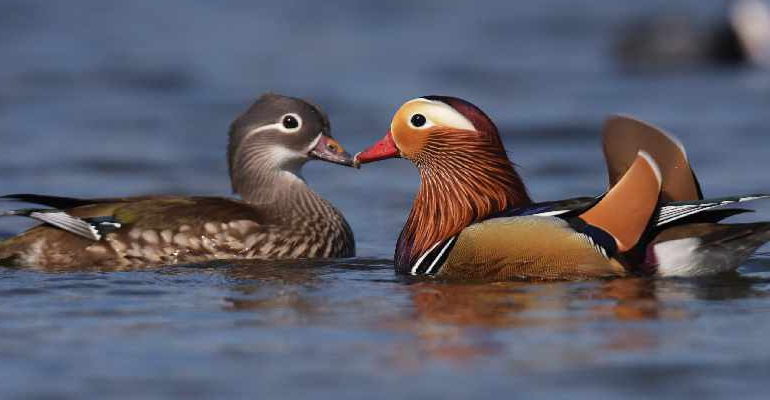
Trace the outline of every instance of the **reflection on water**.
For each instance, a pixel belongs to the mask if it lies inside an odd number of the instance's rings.
[[[644,278],[634,278],[589,282],[536,283],[516,282],[477,284],[460,284],[425,281],[408,283],[391,276],[389,262],[384,259],[364,263],[354,262],[323,267],[326,261],[276,264],[244,263],[218,270],[232,281],[230,287],[239,294],[225,299],[225,310],[260,313],[273,316],[269,323],[278,325],[331,324],[337,319],[362,312],[368,314],[354,322],[366,321],[365,329],[408,334],[411,340],[398,346],[385,363],[391,367],[421,369],[427,361],[447,361],[460,367],[506,352],[511,343],[495,333],[531,329],[569,333],[588,324],[606,324],[613,326],[656,320],[681,321],[697,318],[698,312],[685,303],[692,299],[718,301],[768,296],[767,290],[757,290],[765,281],[739,278],[692,281],[666,281]],[[659,343],[655,327],[635,326],[618,334],[597,332],[597,352],[637,352],[654,350]],[[328,294],[328,280],[348,280],[345,275],[351,271],[362,273],[347,289],[349,293],[341,298]],[[385,290],[378,299],[356,290],[356,280],[386,284]],[[375,272],[386,276],[373,279],[364,277]],[[382,305],[395,306],[385,310]]]
[[[296,394],[315,388],[328,396],[339,391],[336,381],[354,381],[349,390],[362,393],[377,388],[390,396],[444,393],[449,376],[482,375],[486,378],[462,385],[464,391],[491,385],[501,391],[514,379],[523,391],[543,390],[542,381],[582,379],[576,390],[590,392],[593,384],[605,384],[602,373],[584,375],[591,369],[621,368],[632,374],[651,363],[720,363],[769,357],[764,334],[770,326],[761,315],[770,295],[770,278],[739,277],[704,280],[660,280],[637,278],[587,282],[459,284],[408,280],[394,276],[389,260],[352,259],[287,262],[221,262],[204,265],[164,267],[144,272],[83,271],[69,273],[0,269],[0,354],[5,370],[36,371],[39,365],[80,363],[60,378],[43,387],[57,388],[63,378],[75,382],[74,393],[94,393],[93,377],[111,377],[107,386],[96,385],[108,394],[127,389],[139,380],[148,394],[171,390],[179,384],[203,388],[203,393],[245,393],[276,394],[284,379],[300,379],[293,389]],[[740,336],[733,349],[725,350],[722,335]],[[395,385],[417,374],[422,377],[420,385]],[[11,386],[20,393],[27,393],[23,378]],[[84,355],[75,350],[87,342],[90,350]],[[163,369],[184,363],[184,371]],[[709,375],[687,378],[698,383]],[[112,368],[126,368],[125,376]],[[559,387],[546,390],[558,395]]]
[[[568,331],[587,322],[632,320],[666,318],[675,319],[684,317],[683,313],[675,307],[661,307],[655,295],[655,280],[643,279],[625,279],[619,280],[577,284],[561,283],[548,284],[508,283],[469,285],[430,283],[418,284],[410,286],[414,312],[409,318],[399,321],[404,329],[414,332],[418,339],[424,357],[458,361],[465,361],[476,357],[491,356],[507,346],[505,342],[491,339],[482,333],[493,330],[529,329],[534,328],[559,331]],[[614,337],[606,349],[622,347],[626,349],[639,348],[650,343],[647,336],[640,335],[633,337],[625,337],[620,344]]]

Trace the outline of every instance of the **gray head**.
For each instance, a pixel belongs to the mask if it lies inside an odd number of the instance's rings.
[[[269,93],[260,96],[254,104],[231,124],[229,135],[228,154],[229,170],[234,192],[238,193],[245,198],[253,198],[257,191],[263,192],[275,190],[268,186],[277,179],[301,179],[300,169],[308,160],[316,159],[349,166],[353,166],[353,159],[336,140],[331,137],[329,120],[319,107],[301,99]]]

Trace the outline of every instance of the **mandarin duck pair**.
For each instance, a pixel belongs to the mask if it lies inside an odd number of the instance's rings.
[[[604,150],[609,171],[610,189],[603,195],[534,204],[508,157],[493,121],[477,107],[456,97],[428,96],[408,101],[398,111],[385,138],[353,158],[330,136],[328,119],[318,107],[298,99],[266,94],[231,125],[228,158],[233,189],[242,199],[167,196],[88,200],[34,195],[9,195],[8,199],[43,204],[50,208],[16,210],[5,214],[32,217],[44,223],[0,244],[0,264],[58,267],[99,266],[124,267],[246,258],[279,259],[326,257],[352,257],[355,253],[353,235],[342,214],[305,184],[299,171],[307,160],[316,159],[351,166],[399,157],[412,161],[421,174],[421,184],[411,212],[396,245],[395,268],[398,273],[457,280],[572,279],[619,277],[632,275],[699,276],[734,270],[770,237],[770,223],[724,224],[720,220],[748,210],[720,207],[768,196],[758,195],[705,200],[680,142],[656,128],[627,116],[611,117],[604,130]]]

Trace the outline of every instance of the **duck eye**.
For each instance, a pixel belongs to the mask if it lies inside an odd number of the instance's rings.
[[[288,130],[292,130],[292,131],[296,130],[300,127],[301,123],[301,119],[297,115],[293,114],[288,114],[283,116],[281,122],[283,127]]]
[[[425,125],[427,121],[425,116],[421,114],[415,114],[411,117],[410,121],[413,126],[418,128],[423,126]]]

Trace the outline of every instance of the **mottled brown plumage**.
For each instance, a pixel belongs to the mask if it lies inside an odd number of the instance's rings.
[[[207,197],[148,196],[89,200],[12,194],[15,199],[46,205],[60,210],[28,210],[11,214],[31,216],[48,222],[0,243],[0,264],[52,268],[97,267],[128,268],[164,264],[189,263],[215,259],[254,258],[263,259],[350,257],[356,253],[352,231],[340,212],[306,185],[300,174],[300,167],[311,157],[351,166],[351,158],[338,143],[329,136],[329,122],[319,108],[299,99],[269,94],[262,97],[232,125],[228,155],[233,188],[243,199]],[[57,227],[54,215],[69,219],[63,227]],[[88,228],[80,231],[66,228],[79,223]],[[89,228],[95,237],[88,238]],[[288,114],[293,120],[285,122]]]

